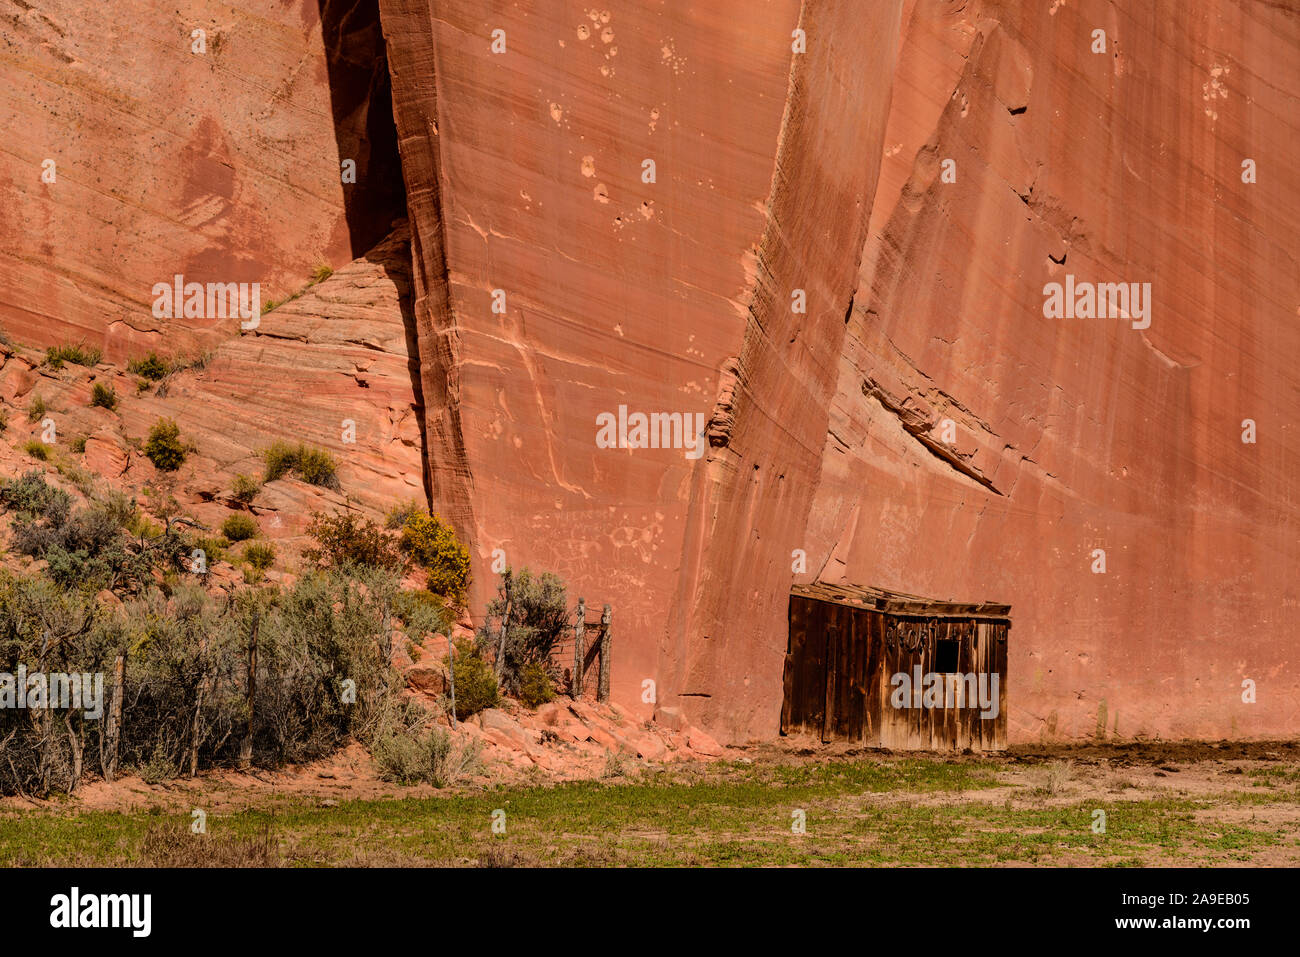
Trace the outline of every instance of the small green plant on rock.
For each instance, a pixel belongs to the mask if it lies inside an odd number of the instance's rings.
[[[244,541],[256,537],[259,531],[258,523],[250,516],[242,513],[238,513],[229,516],[222,522],[221,531],[225,538],[232,542]]]
[[[49,461],[49,450],[46,444],[36,439],[31,439],[24,444],[23,449],[28,455],[41,461]]]
[[[104,408],[110,411],[116,410],[118,403],[118,398],[114,389],[111,385],[97,382],[92,387],[90,406]]]
[[[232,481],[231,498],[241,506],[249,507],[261,489],[261,484],[254,479],[244,474],[237,474]]]
[[[461,720],[488,708],[495,707],[499,700],[498,686],[490,664],[483,658],[473,642],[467,639],[461,639],[455,643],[455,653],[450,666],[453,679],[456,717]]]
[[[186,457],[186,449],[179,437],[179,428],[175,422],[166,418],[160,418],[151,429],[143,450],[145,454],[157,468],[163,471],[174,471],[180,468]]]

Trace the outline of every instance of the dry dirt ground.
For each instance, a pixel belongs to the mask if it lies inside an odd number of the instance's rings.
[[[356,746],[309,766],[273,773],[219,772],[152,785],[135,778],[87,785],[73,798],[44,802],[7,799],[0,806],[0,863],[12,865],[74,864],[457,865],[1115,865],[1300,865],[1300,742],[1170,742],[1016,747],[1001,755],[901,754],[839,746],[805,747],[787,741],[729,750],[718,760],[656,764],[611,756],[599,774],[566,780],[542,771],[492,767],[452,788],[406,787],[380,781],[365,750]],[[189,827],[195,810],[201,808],[210,827],[200,836]],[[491,827],[501,811],[505,834]]]

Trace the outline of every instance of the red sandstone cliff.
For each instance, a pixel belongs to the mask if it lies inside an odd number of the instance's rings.
[[[416,314],[437,362],[424,362],[430,415],[443,439],[430,450],[439,492],[485,564],[491,550],[562,573],[580,594],[616,607],[615,697],[644,711],[642,680],[655,680],[659,696],[733,739],[776,731],[789,584],[818,576],[941,596],[1012,602],[1012,736],[1277,733],[1296,729],[1297,672],[1283,625],[1296,602],[1296,273],[1291,252],[1299,184],[1287,169],[1300,81],[1300,12],[1285,5],[1156,3],[1127,13],[1101,2],[948,2],[542,5],[487,13],[481,3],[382,0],[398,124],[425,291]],[[596,417],[623,404],[634,410],[703,410],[710,418],[710,454],[694,463],[673,449],[601,450],[592,442]],[[1069,273],[1093,282],[1151,282],[1151,328],[1105,319],[1045,320],[1042,286]],[[1242,444],[1242,418],[1265,424],[1258,444]],[[1241,679],[1261,682],[1259,702],[1242,704]],[[1254,185],[1240,179],[1246,157],[1267,171]],[[1106,549],[1107,574],[1092,574],[1093,548]],[[790,312],[792,290],[806,291],[807,314]],[[807,53],[791,52],[794,29],[807,31]],[[807,551],[807,573],[792,573],[794,549]],[[642,160],[655,160],[657,182],[643,182]],[[491,50],[494,29],[505,30],[506,52]],[[504,314],[491,311],[495,289],[506,293]]]
[[[1300,91],[1300,4],[1224,0],[1116,5],[1095,0],[847,0],[492,4],[477,0],[394,0],[255,4],[252,14],[213,9],[210,31],[228,39],[204,60],[189,52],[190,19],[141,15],[139,25],[75,15],[84,5],[41,0],[3,12],[0,177],[16,200],[0,211],[0,325],[22,342],[105,341],[112,359],[160,339],[222,341],[234,327],[153,320],[147,290],[174,272],[291,291],[320,259],[337,264],[363,252],[386,230],[394,182],[412,219],[412,342],[386,352],[419,372],[374,408],[422,409],[432,504],[454,520],[476,556],[475,612],[491,590],[491,553],[563,575],[575,596],[615,606],[614,700],[648,717],[643,687],[729,741],[776,734],[789,585],[818,576],[945,598],[1011,602],[1010,729],[1013,740],[1103,735],[1221,736],[1295,733],[1300,682],[1288,629],[1296,606],[1300,279],[1294,255],[1300,184],[1292,169]],[[291,335],[272,324],[230,346],[221,396],[292,375],[295,347],[322,356],[344,343],[315,338],[305,296]],[[1121,319],[1045,318],[1043,286],[1065,280],[1151,283],[1150,328]],[[706,452],[598,447],[597,417],[620,409],[704,416]],[[324,365],[310,390],[281,389],[278,419],[326,443],[334,420],[319,401],[350,371]],[[377,443],[356,466],[385,479],[366,507],[381,508],[389,487],[420,486],[419,465]],[[351,193],[336,171],[347,152],[373,158]],[[385,57],[402,171],[386,149]],[[61,156],[57,186],[39,180],[45,155]],[[1244,678],[1258,682],[1258,702],[1241,702]],[[1243,419],[1255,421],[1259,441],[1242,443]],[[1094,549],[1105,549],[1107,573],[1093,574]]]

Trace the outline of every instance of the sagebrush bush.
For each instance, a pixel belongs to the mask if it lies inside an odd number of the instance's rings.
[[[0,504],[13,511],[29,517],[45,517],[61,521],[65,519],[71,508],[72,500],[67,492],[48,484],[40,470],[32,469],[19,478],[0,481]]]
[[[337,464],[331,453],[316,447],[304,445],[299,448],[296,470],[301,478],[309,484],[337,489],[338,481],[336,477]]]
[[[555,688],[551,668],[543,662],[533,661],[524,665],[520,673],[518,698],[521,703],[531,709],[535,709],[555,698]]]
[[[437,516],[421,511],[408,516],[402,528],[401,547],[414,564],[426,571],[428,590],[459,603],[464,600],[469,581],[470,562],[468,548],[458,540],[453,529]]]
[[[151,584],[116,605],[103,605],[93,597],[98,584],[80,577],[62,584],[52,574],[21,577],[0,569],[0,673],[16,674],[19,664],[52,672],[103,673],[105,715],[87,720],[79,709],[61,713],[49,724],[25,709],[0,708],[0,794],[48,795],[76,789],[84,775],[133,768],[154,781],[207,768],[237,765],[245,739],[250,743],[252,764],[269,768],[318,759],[353,739],[373,749],[378,741],[408,734],[429,717],[408,699],[391,661],[392,608],[401,583],[393,571],[307,571],[288,589],[241,589],[226,600],[212,599],[201,586],[173,577],[165,593]],[[121,495],[69,513],[66,495],[32,474],[0,484],[0,500],[10,509],[23,502],[14,545],[65,557],[81,550],[102,562],[125,542],[124,555],[141,561],[147,573],[154,554],[128,542],[120,524],[144,527],[130,500]],[[460,765],[442,740],[424,739],[421,779],[449,782]],[[122,658],[125,681],[116,759],[106,736],[115,660]],[[257,640],[255,696],[250,710],[247,662],[255,621]]]
[[[49,458],[49,450],[47,445],[39,440],[32,439],[23,444],[24,451],[30,456],[42,461],[47,461]]]
[[[261,484],[254,479],[244,474],[237,474],[232,481],[231,497],[237,503],[246,507],[250,505],[261,489]]]
[[[443,599],[424,589],[410,589],[401,591],[396,597],[394,603],[395,611],[407,625],[408,631],[415,635],[422,635],[435,632],[445,633],[458,616],[452,609],[448,607]]]
[[[549,665],[552,649],[565,633],[570,622],[564,582],[552,573],[545,573],[535,577],[525,568],[516,574],[509,568],[503,574],[497,597],[489,603],[487,615],[478,632],[480,645],[498,653],[500,625],[508,604],[510,612],[501,671],[504,690],[519,696],[526,666],[532,663]]]
[[[479,767],[481,746],[477,740],[458,745],[446,728],[435,727],[423,734],[407,731],[388,734],[378,739],[371,753],[382,779],[402,784],[428,783],[439,788],[451,786],[475,772]]]
[[[243,550],[243,557],[246,562],[255,569],[260,572],[264,571],[272,565],[276,558],[276,548],[269,543],[251,542]]]
[[[339,483],[336,475],[337,463],[328,451],[301,443],[294,445],[278,440],[261,453],[266,466],[264,481],[271,482],[293,472],[310,484],[339,490]]]
[[[231,542],[239,542],[256,537],[259,532],[259,526],[253,518],[243,513],[238,513],[229,516],[222,522],[221,529],[222,535]]]
[[[453,679],[456,717],[462,720],[485,709],[495,707],[499,700],[498,684],[491,666],[481,655],[473,642],[463,639],[455,643],[454,659],[449,665]],[[444,657],[444,664],[449,663]]]
[[[28,419],[33,422],[37,421],[45,415],[48,407],[44,400],[41,396],[37,395],[33,397],[28,409]]]
[[[389,530],[400,530],[411,517],[423,511],[423,507],[416,500],[412,499],[394,505],[386,515],[385,528]]]
[[[102,355],[102,350],[95,348],[86,348],[83,343],[76,345],[66,345],[49,347],[46,352],[45,363],[52,368],[59,369],[67,362],[83,366],[92,367],[100,362]]]
[[[116,409],[118,400],[115,390],[111,385],[97,382],[92,387],[90,407],[101,407],[111,411]]]
[[[395,537],[387,533],[372,521],[351,512],[330,514],[314,513],[306,533],[318,544],[303,550],[303,558],[322,566],[342,566],[350,564],[376,568],[400,568],[405,564]]]
[[[180,468],[186,457],[186,448],[179,438],[179,428],[175,422],[166,418],[160,418],[151,429],[143,449],[144,453],[158,469],[165,471],[174,471]]]
[[[165,377],[170,369],[169,363],[151,350],[147,355],[128,361],[128,370],[132,373],[150,381],[158,381]]]
[[[91,503],[84,508],[71,510],[67,495],[57,490],[42,494],[32,482],[25,491],[34,507],[40,505],[39,499],[45,498],[44,508],[27,510],[20,514],[12,525],[12,545],[19,553],[47,561],[46,574],[60,586],[71,589],[135,591],[147,581],[154,559],[170,560],[171,555],[161,550],[149,555],[134,547],[124,531],[133,513],[133,504],[121,493]]]
[[[192,540],[192,546],[202,551],[209,566],[226,558],[229,543],[226,538],[198,537]]]

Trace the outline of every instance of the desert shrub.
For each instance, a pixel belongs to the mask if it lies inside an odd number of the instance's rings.
[[[423,511],[423,507],[413,499],[394,505],[387,514],[385,521],[385,528],[389,530],[399,530],[403,528],[409,519]]]
[[[180,775],[180,769],[173,759],[166,753],[160,745],[156,745],[153,753],[148,760],[136,766],[137,773],[146,784],[154,785],[161,784],[174,779]]]
[[[332,455],[326,450],[311,446],[301,445],[299,449],[296,469],[301,478],[309,484],[337,489],[339,484],[336,476],[337,464]]]
[[[532,661],[524,665],[520,672],[519,689],[518,695],[520,702],[529,708],[534,709],[552,700],[555,696],[555,686],[551,670],[544,662]]]
[[[261,453],[265,463],[264,483],[278,479],[293,470],[297,462],[297,447],[283,441],[277,440],[268,448]]]
[[[511,694],[520,694],[525,667],[531,663],[549,665],[552,648],[565,632],[569,623],[566,593],[563,581],[550,572],[534,577],[526,568],[516,574],[509,568],[503,573],[498,596],[489,603],[486,618],[479,630],[479,644],[494,649],[498,647],[501,621],[509,603],[510,615],[503,652],[504,660],[501,669],[503,687]]]
[[[9,421],[8,412],[6,409],[0,408],[0,435],[7,431]]]
[[[318,544],[303,550],[304,558],[322,566],[356,565],[375,568],[401,568],[405,562],[398,549],[396,540],[372,521],[351,512],[328,515],[314,513],[306,533]]]
[[[250,505],[261,489],[261,484],[254,479],[244,474],[237,474],[232,481],[232,499],[239,504],[246,507]]]
[[[104,589],[136,590],[148,580],[154,557],[133,546],[123,533],[125,496],[118,496],[93,502],[86,507],[72,511],[60,502],[54,501],[39,514],[29,513],[20,516],[13,524],[12,545],[19,553],[47,561],[46,575],[63,588],[98,591]]]
[[[273,481],[291,472],[295,472],[303,480],[310,484],[339,490],[339,483],[336,475],[337,463],[328,451],[301,443],[294,445],[281,441],[277,441],[261,453],[266,465],[264,481]]]
[[[480,762],[481,744],[472,740],[459,745],[447,729],[435,727],[423,734],[406,731],[388,734],[378,739],[372,751],[372,756],[383,779],[402,784],[428,783],[439,788],[451,786],[476,771]]]
[[[278,600],[275,612],[266,622],[270,639],[266,662],[268,673],[279,676],[278,705],[262,714],[272,731],[267,744],[278,760],[302,760],[328,753],[350,735],[373,746],[374,741],[396,729],[409,728],[419,721],[419,711],[399,694],[403,683],[390,664],[391,597],[399,587],[395,574],[377,571],[357,578],[337,570],[308,571]],[[355,700],[344,693],[346,680],[353,681]]]
[[[77,436],[70,442],[70,447],[73,452],[79,454],[83,454],[86,448],[87,440],[87,436]]]
[[[395,596],[394,609],[398,616],[406,623],[409,635],[420,636],[434,632],[445,633],[457,617],[456,613],[439,597],[424,589],[410,589],[401,591]]]
[[[401,585],[394,573],[371,571],[360,577],[333,571],[309,571],[287,590],[243,589],[224,601],[212,598],[196,585],[178,580],[167,594],[154,587],[115,606],[99,605],[88,592],[63,587],[46,576],[17,577],[0,569],[0,672],[15,673],[20,662],[33,671],[105,673],[102,702],[108,708],[115,657],[124,657],[126,680],[116,767],[138,769],[147,779],[160,781],[198,769],[235,765],[247,737],[254,766],[272,767],[319,758],[353,738],[373,748],[378,741],[409,733],[428,717],[407,699],[389,660],[392,599]],[[85,718],[80,709],[40,713],[0,708],[0,794],[45,795],[74,789],[83,773],[111,769],[103,718]],[[421,780],[451,780],[459,767],[456,750],[428,737]],[[255,622],[258,637],[255,697],[249,710],[248,649]],[[99,504],[103,515],[111,520],[122,508],[108,502]]]
[[[253,538],[259,533],[259,527],[255,520],[246,514],[239,513],[228,516],[221,525],[221,531],[225,538],[232,542],[238,542]]]
[[[314,268],[311,275],[312,282],[317,283],[321,282],[329,278],[334,272],[333,267],[325,263],[321,263]]]
[[[53,369],[60,369],[66,361],[78,365],[92,367],[100,362],[102,355],[102,350],[95,348],[86,348],[83,343],[76,345],[66,345],[49,347],[46,352],[45,363]]]
[[[136,512],[125,526],[128,532],[134,537],[146,540],[156,538],[164,533],[163,527],[154,522],[141,512]]]
[[[200,371],[206,368],[214,356],[212,350],[195,355],[172,357],[166,360],[166,369],[168,375],[187,370],[196,370]]]
[[[23,444],[23,449],[30,457],[46,462],[49,458],[49,450],[46,444],[36,439],[32,439]]]
[[[147,355],[128,361],[128,370],[132,373],[150,381],[158,381],[165,377],[170,369],[169,363],[151,350]]]
[[[226,539],[213,537],[196,537],[191,542],[192,549],[198,549],[202,551],[209,566],[218,561],[225,560],[229,543]]]
[[[455,713],[457,718],[462,720],[485,709],[495,707],[499,700],[498,685],[491,666],[482,656],[473,642],[463,639],[455,643],[454,660],[450,663],[455,701]]]
[[[94,650],[88,637],[93,624],[93,601],[81,592],[69,592],[43,576],[20,577],[0,571],[0,671],[13,676],[23,664],[32,672],[96,672]],[[97,721],[85,718],[84,709],[18,709],[11,706],[0,709],[0,794],[24,794],[43,798],[55,792],[71,792],[76,788],[84,771],[79,756],[91,752],[83,744],[94,732]]]
[[[260,572],[264,571],[274,563],[276,556],[276,549],[270,543],[250,542],[243,551],[243,558],[250,566]]]
[[[123,529],[129,529],[136,518],[138,511],[134,499],[129,495],[119,490],[111,490],[106,494],[96,499],[96,505],[116,527]]]
[[[113,387],[109,384],[97,382],[93,384],[90,403],[90,407],[101,407],[111,411],[116,409],[118,402],[118,398]]]
[[[402,528],[401,548],[415,564],[426,571],[428,589],[455,602],[463,601],[469,581],[469,553],[467,547],[458,540],[453,529],[442,522],[439,516],[420,511],[409,515]]]
[[[193,585],[179,586],[168,600],[156,594],[124,605],[119,614],[121,639],[134,642],[122,744],[124,764],[140,766],[157,758],[188,774],[196,703],[201,685],[206,688],[199,724],[199,767],[233,765],[248,730],[247,648],[255,617],[258,625],[257,678],[251,742],[253,763],[264,768],[320,758],[353,737],[369,745],[381,735],[410,726],[413,718],[396,692],[400,685],[377,638],[384,626],[385,608],[378,596],[397,586],[370,581],[371,588],[337,572],[306,573],[288,591],[245,589],[228,603],[215,601]]]
[[[13,511],[29,517],[43,516],[59,521],[65,520],[71,508],[71,498],[68,493],[48,484],[40,470],[31,470],[19,478],[0,481],[0,504]]]
[[[1058,760],[1046,765],[1042,773],[1042,783],[1035,789],[1036,793],[1049,796],[1055,796],[1066,790],[1068,784],[1073,776],[1074,764],[1073,760]]]
[[[179,428],[175,422],[166,418],[160,418],[151,429],[143,450],[145,455],[162,471],[175,471],[182,465],[186,457],[186,448],[179,438]]]
[[[47,405],[42,397],[38,395],[34,396],[28,408],[28,420],[34,422],[40,420],[46,413],[48,409]]]

